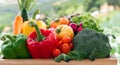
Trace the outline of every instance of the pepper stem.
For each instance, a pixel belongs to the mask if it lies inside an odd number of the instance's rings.
[[[38,25],[37,27],[37,23],[36,25],[35,23],[31,21],[30,23],[29,21],[29,26],[34,27],[35,27],[36,32],[37,36],[37,40],[39,41],[44,40],[45,37],[42,35],[40,31]]]
[[[57,29],[56,28],[56,32],[58,35],[61,31],[61,29],[63,27],[61,27]]]
[[[32,17],[34,19],[36,19],[36,15],[40,13],[40,10],[38,8],[34,13]]]
[[[62,31],[60,29],[56,29],[56,33],[58,34]]]
[[[10,40],[10,41],[15,42],[15,38],[14,38],[11,36],[7,34],[7,35],[4,36]]]

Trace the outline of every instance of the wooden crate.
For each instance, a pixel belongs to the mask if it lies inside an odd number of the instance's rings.
[[[100,59],[96,59],[96,60],[91,62],[90,60],[75,61],[75,60],[68,62],[68,63],[63,61],[59,63],[58,63],[51,59],[0,59],[0,65],[117,65],[117,59],[115,58],[102,58]]]

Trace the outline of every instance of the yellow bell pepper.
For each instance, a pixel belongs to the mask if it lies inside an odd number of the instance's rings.
[[[74,37],[74,33],[71,27],[67,25],[60,25],[55,29],[55,33],[58,39],[61,40],[64,36],[68,36],[72,39]]]
[[[35,27],[31,27],[28,25],[29,21],[25,21],[23,24],[22,33],[26,35],[27,36],[36,29],[33,28]],[[47,29],[47,28],[46,24],[42,21],[41,20],[37,20],[32,22],[36,22],[36,24],[37,24],[39,28]]]

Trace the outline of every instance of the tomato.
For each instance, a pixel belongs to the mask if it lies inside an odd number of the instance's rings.
[[[62,44],[61,48],[61,52],[66,54],[70,52],[70,47],[68,43],[63,43],[65,44]]]
[[[70,43],[71,42],[71,38],[69,36],[65,36],[62,38],[62,42],[65,43]]]

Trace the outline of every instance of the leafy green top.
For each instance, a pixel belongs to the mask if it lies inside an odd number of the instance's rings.
[[[38,0],[18,0],[19,9],[22,10],[23,10],[23,8],[27,9],[28,11],[32,9],[36,4]]]
[[[87,13],[88,14],[78,15],[79,16],[74,16],[71,18],[71,22],[77,23],[79,25],[82,21],[83,25],[83,28],[87,28],[92,29],[99,32],[103,32],[103,29],[101,29],[98,23],[99,23],[99,20],[96,18],[95,18],[89,14]]]

